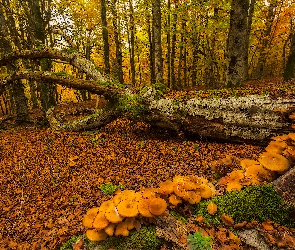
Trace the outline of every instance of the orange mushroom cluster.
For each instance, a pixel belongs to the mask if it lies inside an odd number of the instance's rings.
[[[219,180],[218,184],[226,186],[226,191],[241,190],[244,186],[254,184],[260,184],[272,181],[276,176],[284,174],[287,171],[294,165],[295,159],[295,133],[291,133],[287,135],[277,136],[272,138],[272,140],[265,149],[266,151],[259,155],[258,161],[250,159],[244,159],[240,161],[240,169],[236,169],[229,173],[224,177]]]
[[[159,185],[158,193],[163,196],[167,197],[169,203],[175,206],[185,201],[191,204],[196,204],[200,202],[202,198],[206,199],[210,198],[214,196],[216,192],[214,185],[206,179],[202,177],[194,176],[175,176],[172,181],[168,180],[163,182]]]
[[[87,211],[83,218],[83,226],[87,227],[86,235],[89,240],[96,241],[100,241],[105,239],[109,236],[120,236],[118,235],[129,236],[129,231],[135,227],[136,217],[140,216],[147,217],[151,217],[163,214],[167,208],[167,204],[165,200],[159,197],[156,197],[156,193],[147,189],[142,192],[137,192],[130,190],[125,190],[117,194],[111,199],[102,203],[100,207],[94,207]]]
[[[89,240],[94,241],[100,241],[104,240],[109,236],[120,236],[118,235],[129,236],[129,230],[133,229],[139,218],[150,218],[161,215],[167,210],[167,202],[173,205],[177,205],[184,200],[191,204],[195,204],[201,201],[202,198],[206,199],[215,196],[215,188],[213,184],[209,183],[207,179],[195,176],[190,177],[184,176],[175,176],[173,181],[170,180],[160,183],[159,188],[146,188],[139,192],[137,192],[130,190],[125,190],[118,193],[111,199],[102,203],[100,207],[96,207],[89,209],[83,218],[83,226],[87,228],[86,235]]]

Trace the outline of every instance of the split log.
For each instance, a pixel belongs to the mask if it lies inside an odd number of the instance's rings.
[[[24,51],[20,51],[9,54],[0,59],[0,66],[6,65],[19,58],[28,59],[50,58],[69,63],[88,75],[93,80],[87,80],[75,79],[67,74],[47,72],[18,72],[5,78],[1,79],[0,86],[5,86],[12,83],[18,79],[27,79],[50,82],[77,89],[84,89],[99,95],[103,95],[105,99],[111,103],[106,110],[101,111],[101,113],[85,118],[70,124],[61,122],[54,114],[53,110],[48,111],[47,117],[52,127],[63,130],[79,131],[89,129],[100,128],[120,115],[132,119],[144,121],[154,126],[165,128],[178,132],[182,132],[186,134],[225,140],[233,142],[255,142],[261,144],[266,144],[271,137],[280,134],[292,132],[292,121],[287,114],[291,114],[294,110],[295,100],[284,100],[286,99],[273,100],[266,96],[251,95],[244,97],[234,97],[219,99],[205,99],[195,98],[185,101],[177,101],[172,99],[164,98],[159,91],[154,88],[146,88],[140,92],[130,89],[126,86],[117,86],[113,84],[108,76],[103,76],[99,69],[91,62],[82,57],[77,53],[69,53],[52,50],[47,48],[42,50]],[[130,111],[137,110],[136,115],[130,116]]]

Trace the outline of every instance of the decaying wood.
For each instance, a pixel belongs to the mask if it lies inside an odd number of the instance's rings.
[[[152,88],[146,88],[142,96],[142,103],[139,105],[145,105],[146,111],[137,115],[133,119],[144,121],[154,126],[165,128],[186,134],[240,142],[256,142],[261,144],[265,143],[273,136],[293,131],[292,125],[293,121],[288,115],[288,110],[294,111],[295,100],[284,100],[286,99],[272,100],[266,96],[251,95],[244,97],[233,97],[221,99],[201,99],[195,98],[185,101],[178,101],[159,96],[159,92]],[[78,53],[69,53],[57,51],[50,49],[44,49],[37,51],[21,51],[9,54],[0,59],[0,66],[6,65],[19,58],[26,59],[34,59],[45,58],[58,59],[69,63],[88,75],[93,80],[87,80],[75,79],[72,77],[61,73],[43,72],[19,72],[0,80],[0,87],[10,84],[19,79],[27,79],[57,83],[64,86],[81,90],[83,89],[95,94],[102,95],[108,101],[112,103],[112,108],[93,115],[72,123],[62,123],[54,114],[52,110],[46,115],[52,127],[57,129],[77,131],[89,129],[99,128],[119,116],[124,116],[130,118],[130,114],[122,109],[118,109],[116,105],[122,98],[135,95],[134,91],[126,86],[119,89],[110,83],[107,76],[103,76],[93,63],[80,56]]]
[[[188,229],[187,229],[185,224],[181,222],[169,214],[168,215],[164,215],[155,217],[155,219],[153,223],[156,225],[156,233],[159,238],[161,238],[166,239],[164,240],[173,244],[173,249],[181,250],[182,249],[187,249],[187,246],[186,237],[188,233]]]
[[[285,203],[290,205],[291,206],[295,209],[295,167],[293,167],[293,168],[283,175],[281,176],[273,182],[274,187],[276,191],[283,199]]]

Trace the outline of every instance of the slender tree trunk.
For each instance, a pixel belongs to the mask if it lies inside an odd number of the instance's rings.
[[[151,80],[151,84],[154,84],[155,82],[155,58],[154,41],[154,28],[150,23],[150,15],[147,19],[148,24],[148,28],[149,46],[149,56],[150,64]]]
[[[275,9],[276,9],[277,4],[277,0],[273,1],[272,0],[268,8],[268,14],[266,20],[266,27],[264,31],[260,49],[259,50],[259,56],[257,64],[255,69],[254,76],[256,79],[260,79],[263,75],[265,65],[267,57],[267,49],[270,44],[270,36],[272,29],[273,24],[276,13]]]
[[[133,1],[131,0],[129,0],[130,16],[130,61],[131,75],[132,85],[135,86],[136,82],[136,77],[135,60],[135,33],[134,16]]]
[[[123,75],[122,62],[122,55],[120,37],[120,33],[119,22],[119,18],[117,14],[116,6],[117,0],[113,0],[112,4],[112,8],[113,20],[114,33],[116,52],[116,61],[115,59],[116,65],[116,76],[120,83],[124,83]]]
[[[44,18],[45,13],[42,10],[41,2],[38,0],[28,0],[28,6],[23,5],[25,9],[28,7],[27,11],[29,14],[28,18],[30,25],[30,29],[32,29],[32,41],[36,47],[40,46],[44,46],[46,43],[46,21]],[[42,110],[46,111],[52,106],[56,105],[55,96],[55,90],[56,86],[48,83],[38,83],[40,91],[40,95]],[[44,71],[48,71],[51,69],[52,65],[51,61],[48,59],[41,59],[40,62],[41,69]]]
[[[102,33],[104,48],[104,57],[105,73],[109,75],[110,73],[110,57],[109,46],[107,22],[106,13],[106,0],[101,0],[101,10],[102,28]]]
[[[249,49],[250,36],[251,30],[253,19],[254,9],[256,1],[257,0],[250,0],[250,4],[248,13],[247,30],[247,35],[246,39],[247,45],[245,46]],[[247,63],[246,77],[246,79],[249,79],[249,63]],[[249,53],[247,53],[247,62],[249,61]]]
[[[176,39],[177,21],[177,3],[175,3],[173,18],[173,32],[171,44],[171,82],[170,87],[171,89],[175,89],[176,87],[175,67],[176,47]]]
[[[162,55],[161,36],[161,1],[159,0],[153,0],[153,22],[154,36],[154,40],[155,60],[155,79],[156,83],[163,83],[163,64]]]
[[[295,20],[294,18],[292,23],[291,21],[291,40],[290,51],[287,60],[286,65],[284,71],[284,81],[287,81],[295,77],[294,70],[295,72]]]
[[[230,27],[228,36],[227,53],[228,60],[226,80],[226,87],[233,87],[241,85],[246,78],[248,65],[247,58],[248,51],[247,44],[247,21],[249,5],[249,0],[232,0],[230,16]]]
[[[168,25],[167,38],[167,62],[168,66],[167,75],[167,86],[170,87],[171,85],[171,29],[171,2],[172,1],[168,0],[167,4],[168,10],[167,27]]]
[[[184,62],[184,57],[185,39],[185,32],[184,30],[186,26],[186,20],[184,19],[182,20],[181,29],[181,37],[180,46],[179,59],[178,66],[177,83],[178,87],[181,87],[183,85],[182,82],[182,74],[181,74]]]

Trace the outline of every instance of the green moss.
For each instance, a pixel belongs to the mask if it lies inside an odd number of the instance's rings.
[[[106,241],[101,242],[97,249],[98,250],[107,250],[112,248],[118,250],[153,250],[158,248],[161,244],[161,240],[157,237],[156,232],[156,230],[154,226],[149,226],[147,227],[143,226],[138,233],[136,230],[131,231],[129,236],[127,237],[120,236],[118,237],[110,237],[105,240]]]
[[[100,186],[100,190],[103,194],[107,195],[111,195],[112,194],[118,189],[123,189],[126,187],[123,185],[114,185],[110,183],[105,183]]]
[[[212,237],[213,236],[204,236],[202,235],[202,231],[198,231],[200,232],[196,232],[192,235],[188,235],[187,238],[188,242],[188,246],[189,246],[191,250],[212,250],[212,249],[211,245],[213,244]]]
[[[133,117],[136,117],[140,115],[146,111],[147,110],[147,106],[145,105],[141,95],[140,94],[137,94],[133,95],[125,95],[120,98],[119,99],[117,107],[118,109],[123,111],[123,112],[132,114]]]
[[[170,214],[175,218],[180,221],[184,223],[188,223],[188,220],[184,217],[178,213],[174,211],[170,211]]]
[[[195,211],[195,215],[201,215],[205,218],[205,222],[209,224],[221,224],[221,215],[224,213],[232,217],[236,223],[255,220],[259,222],[265,221],[268,219],[283,225],[294,227],[295,223],[292,223],[290,216],[290,208],[283,204],[283,201],[273,188],[272,184],[268,184],[264,185],[256,185],[250,186],[238,192],[238,191],[229,192],[222,196],[218,196],[208,200],[200,202],[196,207]],[[218,212],[213,216],[209,214],[206,208],[210,202],[214,202],[218,208]]]

